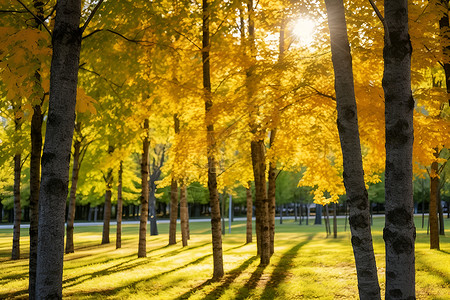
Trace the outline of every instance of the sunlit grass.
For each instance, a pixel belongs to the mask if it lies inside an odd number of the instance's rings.
[[[75,229],[75,253],[65,256],[63,283],[64,298],[71,299],[312,299],[357,299],[358,291],[349,231],[344,232],[344,219],[339,219],[338,239],[326,238],[323,225],[299,225],[288,219],[280,226],[277,222],[275,252],[270,265],[264,268],[259,267],[259,260],[256,256],[256,243],[245,244],[245,227],[243,222],[234,222],[231,235],[226,231],[223,241],[225,277],[221,281],[213,282],[209,280],[212,274],[212,251],[209,223],[191,223],[191,239],[188,247],[182,248],[180,243],[168,247],[168,224],[159,224],[160,236],[149,236],[147,244],[147,258],[137,258],[138,225],[123,225],[122,249],[115,250],[115,230],[113,225],[111,232],[111,245],[100,245],[102,227],[79,227]],[[450,230],[446,230],[446,237],[441,237],[441,251],[429,250],[427,231],[418,225],[416,244],[416,290],[418,299],[450,299]],[[0,299],[26,298],[28,281],[28,252],[29,242],[26,229],[22,229],[21,247],[23,259],[11,262],[12,230],[0,230]],[[384,293],[384,243],[382,237],[383,218],[375,218],[373,228],[375,252],[381,288]],[[450,227],[450,221],[446,219],[446,227]]]

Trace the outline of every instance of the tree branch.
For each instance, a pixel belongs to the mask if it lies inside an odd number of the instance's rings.
[[[100,6],[102,4],[103,0],[99,0],[99,1],[87,19],[85,23],[81,29],[81,33],[83,33],[90,22]]]
[[[42,25],[43,25],[46,30],[50,35],[51,37],[52,35],[52,34],[48,27],[47,27],[42,19],[37,16],[29,9],[28,8],[21,0],[15,0],[18,2],[23,6],[26,10],[27,11],[37,20],[39,20]]]
[[[180,32],[176,30],[174,30],[176,33],[184,37],[185,38],[194,45],[197,49],[202,50],[202,48],[198,46],[198,45],[185,35]]]
[[[370,3],[378,17],[382,23],[384,28],[386,41],[387,41],[388,45],[390,45],[390,40],[388,28],[386,23],[384,19],[384,18],[379,10],[373,0],[369,0]]]

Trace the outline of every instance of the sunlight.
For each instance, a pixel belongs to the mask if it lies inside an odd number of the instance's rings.
[[[294,24],[292,29],[293,33],[296,37],[297,38],[299,43],[303,45],[308,45],[312,43],[316,25],[315,22],[309,19],[301,18],[303,19],[298,19]]]

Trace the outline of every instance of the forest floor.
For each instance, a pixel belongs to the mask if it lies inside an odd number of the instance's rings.
[[[63,295],[65,299],[344,299],[358,299],[356,274],[348,226],[346,232],[344,219],[338,219],[338,237],[326,236],[324,225],[300,225],[292,220],[284,220],[283,224],[276,223],[275,253],[267,267],[258,267],[259,260],[256,256],[256,243],[245,244],[245,222],[239,221],[233,222],[230,235],[227,227],[223,241],[223,248],[225,277],[219,281],[211,281],[212,269],[212,249],[209,222],[194,222],[190,224],[190,237],[189,246],[183,248],[178,233],[178,244],[168,246],[168,224],[164,223],[158,225],[159,235],[147,237],[147,258],[137,258],[138,236],[138,224],[123,224],[122,249],[115,249],[115,225],[111,226],[111,244],[101,245],[102,226],[75,227],[75,252],[64,256]],[[429,250],[427,230],[421,227],[421,218],[417,216],[416,263],[416,299],[450,299],[450,230],[446,230],[446,236],[441,238],[441,250]],[[22,259],[15,261],[10,260],[12,244],[12,229],[0,229],[0,299],[27,299],[29,230],[23,229],[21,241]],[[385,218],[374,218],[373,232],[375,253],[381,289],[384,295],[385,254],[382,233]],[[446,219],[446,228],[450,228],[450,219]]]

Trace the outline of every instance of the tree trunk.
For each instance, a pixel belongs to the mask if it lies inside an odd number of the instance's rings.
[[[259,226],[259,240],[257,235],[257,243],[259,247],[260,263],[263,266],[270,264],[270,238],[268,214],[269,213],[268,200],[266,193],[265,166],[265,148],[263,139],[257,141],[252,141],[251,144],[252,161],[255,184],[255,195],[256,217],[259,222],[257,222],[257,229]]]
[[[335,75],[336,100],[338,115],[337,124],[343,156],[343,179],[350,207],[350,219],[351,239],[355,261],[358,283],[359,295],[360,299],[381,299],[371,233],[368,195],[365,187],[358,125],[357,112],[353,81],[352,61],[348,39],[344,5],[342,0],[326,0],[328,19],[331,41],[332,59]]]
[[[213,279],[218,279],[222,278],[224,274],[223,265],[222,242],[220,212],[220,206],[217,188],[217,180],[215,154],[216,146],[214,128],[214,120],[213,120],[210,112],[213,106],[211,90],[210,61],[210,25],[210,12],[208,0],[203,0],[202,5],[203,14],[202,37],[202,53],[203,75],[203,82],[205,102],[205,120],[207,132],[207,147],[208,169],[208,184],[211,212],[211,222],[213,253]]]
[[[13,238],[12,257],[11,255],[12,260],[16,260],[20,259],[20,227],[22,215],[20,199],[21,198],[20,194],[20,190],[21,164],[21,154],[17,153],[14,157],[14,221]],[[18,128],[17,123],[16,124],[16,128]]]
[[[122,248],[121,247],[122,225],[123,204],[122,193],[122,183],[123,167],[123,163],[121,160],[120,163],[118,174],[118,191],[117,210],[116,219],[117,223],[116,230],[116,249]]]
[[[437,174],[438,170],[438,165],[437,160],[431,164],[430,181],[430,192],[429,215],[429,221],[430,243],[430,249],[440,249],[439,232],[439,227],[437,211],[438,203],[438,196],[439,178]],[[434,155],[436,156],[436,152]]]
[[[276,198],[275,199],[276,189],[276,178],[277,176],[276,171],[276,167],[275,163],[271,161],[269,162],[268,181],[268,199],[269,203],[268,212],[269,213],[268,218],[269,223],[270,251],[270,255],[273,255],[274,251],[275,224]],[[275,127],[270,133],[270,148],[274,147],[273,146],[277,130]],[[280,223],[282,220],[280,217]],[[280,39],[281,41],[281,36]]]
[[[187,195],[186,196],[187,189],[185,183],[181,183],[180,192],[180,219],[181,227],[182,239],[182,243],[183,247],[187,246],[188,244],[188,216]]]
[[[66,254],[70,253],[74,253],[74,243],[73,239],[74,225],[75,212],[76,204],[76,192],[78,179],[79,169],[79,160],[80,156],[81,142],[77,139],[75,139],[73,144],[74,150],[73,159],[72,180],[71,189],[70,187],[69,206],[67,219],[66,236],[66,247],[65,252]]]
[[[337,207],[336,203],[333,203],[333,228],[334,238],[337,238]]]
[[[45,95],[43,95],[41,103],[33,106],[33,114],[31,122],[31,127],[30,136],[31,140],[30,163],[30,202],[29,206],[30,210],[30,226],[29,231],[30,241],[29,264],[29,286],[28,291],[30,300],[36,299],[36,276],[37,258],[38,236],[39,199],[40,173],[42,142],[42,130],[43,116],[41,107],[45,97]],[[40,26],[43,18],[43,10],[44,2],[37,0],[33,0],[33,5],[36,11],[35,25],[36,29]],[[37,69],[35,73],[36,80],[41,83],[41,76]]]
[[[438,209],[439,225],[439,235],[445,236],[444,217],[443,213],[443,209],[441,201],[440,192],[440,188],[438,189],[437,198],[437,202],[438,206],[437,211]]]
[[[103,215],[103,222],[102,243],[100,244],[106,244],[110,243],[110,239],[109,237],[110,231],[111,209],[112,187],[112,183],[113,179],[112,170],[110,169],[107,174],[106,181],[106,186],[105,199]]]
[[[441,38],[444,42],[443,43],[444,46],[443,51],[444,57],[450,57],[450,46],[448,46],[448,39],[449,41],[448,31],[450,26],[449,21],[449,13],[448,15],[449,7],[449,0],[439,0],[443,8],[443,14],[439,22],[440,34]],[[447,95],[450,95],[450,62],[446,58],[443,62],[444,73],[445,71],[446,85]],[[449,105],[450,107],[450,97],[448,97]]]
[[[69,162],[74,127],[77,80],[82,31],[79,29],[81,10],[80,0],[68,1],[59,0],[56,9],[56,16],[52,40],[53,50],[50,79],[50,94],[45,143],[42,158],[42,172],[39,202],[39,227],[36,282],[36,299],[62,299],[62,283],[64,244],[64,224],[69,174]]]
[[[414,101],[411,90],[411,44],[408,32],[408,2],[404,0],[385,0],[385,21],[387,29],[385,33],[383,86],[385,98],[386,150],[385,185],[386,219],[383,234],[386,251],[386,297],[390,299],[410,299],[415,298],[415,259],[414,252],[415,230],[413,215],[412,155],[413,141],[414,137],[413,130],[413,121]]]
[[[319,204],[316,204],[315,213],[315,220],[314,224],[316,225],[320,225],[323,223],[321,222],[322,212],[323,206]]]
[[[178,210],[178,191],[177,182],[173,177],[171,182],[170,199],[170,214],[169,235],[169,245],[173,245],[176,244],[176,229]]]
[[[138,257],[146,257],[146,233],[148,217],[149,189],[149,143],[149,122],[146,118],[144,122],[144,127],[145,137],[143,143],[143,148],[141,164],[141,200],[140,222],[139,233],[139,238]]]
[[[29,275],[29,296],[30,300],[34,300],[36,297],[36,276],[37,258],[38,236],[39,196],[40,174],[41,155],[42,147],[42,129],[43,117],[40,104],[33,107],[33,114],[31,122],[31,147],[30,170],[30,226],[29,230],[30,242]]]
[[[248,188],[246,188],[246,218],[247,216],[246,225],[246,243],[252,243],[252,223],[253,207],[253,203],[252,194],[250,186],[250,182]]]

